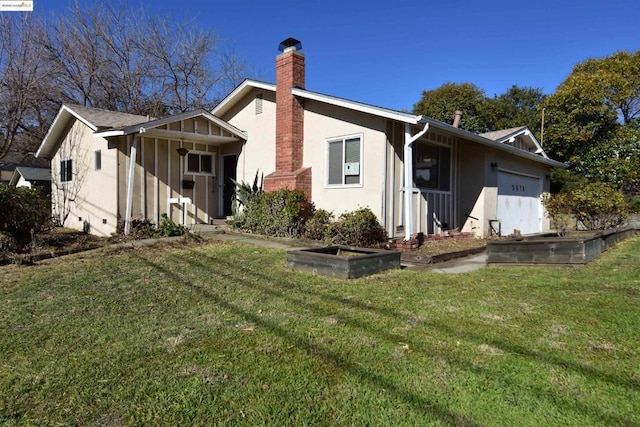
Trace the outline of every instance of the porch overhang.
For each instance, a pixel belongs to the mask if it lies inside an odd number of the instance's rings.
[[[176,140],[185,140],[202,143],[217,145],[247,140],[247,133],[235,127],[204,110],[197,110],[143,123],[125,127],[98,130],[92,136],[105,138],[139,134],[149,137]],[[187,131],[182,129],[182,125],[180,125],[180,130],[171,129],[171,124],[180,123],[192,119],[203,118],[210,124],[219,129],[218,133],[213,133],[210,125],[205,132],[201,131]]]

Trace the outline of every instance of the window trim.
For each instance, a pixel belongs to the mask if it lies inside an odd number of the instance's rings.
[[[184,157],[183,162],[184,175],[205,176],[216,176],[216,152],[198,151],[193,151],[189,151]],[[189,170],[189,164],[188,160],[190,155],[197,155],[199,156],[206,155],[211,156],[211,166],[212,172],[203,172],[199,170],[198,172]],[[201,167],[201,157],[199,157],[199,161],[198,163]]]
[[[325,181],[324,179],[325,188],[362,188],[364,185],[363,161],[364,155],[364,133],[356,133],[342,136],[329,137],[325,139]],[[342,176],[342,184],[330,184],[329,181],[330,168],[329,155],[329,144],[341,141],[342,143],[342,161],[343,169],[345,164],[344,160],[345,142],[350,139],[354,139],[358,138],[360,142],[359,163],[359,183],[355,184],[344,184],[344,169]]]
[[[71,157],[60,158],[60,171],[59,175],[60,183],[64,185],[73,182],[73,158]],[[63,180],[63,171],[67,171],[67,167],[62,165],[67,165],[67,162],[70,162],[71,167],[69,169],[69,179],[65,180]],[[64,176],[68,175],[64,172]]]

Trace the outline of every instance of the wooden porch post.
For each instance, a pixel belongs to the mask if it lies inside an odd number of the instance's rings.
[[[126,206],[125,217],[124,234],[127,235],[130,233],[132,212],[133,196],[134,175],[135,169],[137,150],[137,134],[134,133],[133,135],[129,159],[127,182],[127,193]]]

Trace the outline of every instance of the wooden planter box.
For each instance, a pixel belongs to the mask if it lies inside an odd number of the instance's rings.
[[[348,279],[363,277],[386,270],[400,268],[401,253],[395,251],[358,248],[343,246],[330,246],[328,247],[296,250],[292,250],[287,253],[287,266],[292,269],[312,272],[319,275]]]
[[[636,233],[636,228],[628,227],[598,232],[584,232],[583,234],[564,237],[558,237],[554,235],[548,235],[528,236],[509,240],[491,241],[487,243],[487,263],[492,264],[523,264],[546,265],[584,265],[596,258],[604,251],[621,241],[632,236]]]

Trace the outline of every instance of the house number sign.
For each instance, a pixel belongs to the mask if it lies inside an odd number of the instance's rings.
[[[526,192],[525,191],[525,186],[523,185],[518,185],[512,184],[512,191]]]

